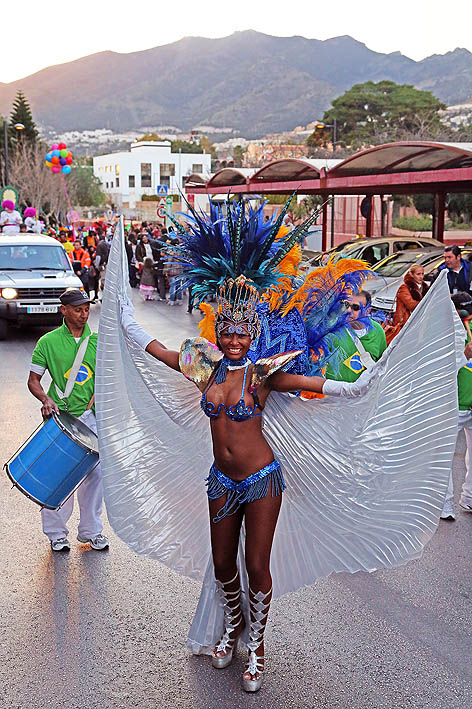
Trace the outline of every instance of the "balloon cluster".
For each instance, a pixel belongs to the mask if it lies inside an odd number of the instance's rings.
[[[57,173],[61,172],[66,175],[71,173],[72,153],[67,148],[66,143],[52,144],[49,152],[45,156],[45,161],[47,166],[50,167],[53,173]]]

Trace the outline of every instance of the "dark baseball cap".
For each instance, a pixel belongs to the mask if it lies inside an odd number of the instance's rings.
[[[59,297],[60,301],[62,305],[74,305],[74,306],[83,304],[91,302],[86,292],[76,288],[68,287]]]

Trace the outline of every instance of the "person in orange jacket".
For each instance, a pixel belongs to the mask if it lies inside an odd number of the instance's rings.
[[[74,269],[74,270],[82,282],[85,290],[89,295],[89,279],[88,274],[91,263],[90,255],[86,249],[82,248],[80,240],[76,239],[74,243],[74,249],[68,254]]]

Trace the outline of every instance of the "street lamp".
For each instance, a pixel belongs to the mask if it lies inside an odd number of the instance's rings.
[[[332,129],[332,138],[333,154],[335,153],[337,144],[337,121],[334,117],[332,124],[326,124],[323,122],[318,122],[315,127],[315,129],[323,129],[328,128]]]
[[[330,128],[332,131],[332,140],[333,156],[335,155],[337,142],[337,121],[334,117],[332,124],[326,124],[323,122],[318,122],[315,127],[317,129],[321,129]],[[331,195],[331,246],[334,246],[334,233],[335,211],[335,200],[334,195]]]
[[[4,146],[5,168],[5,185],[9,185],[9,177],[8,164],[9,160],[8,151],[8,124],[6,119],[4,119]],[[25,129],[25,125],[21,123],[17,123],[13,126],[16,131],[20,132]]]

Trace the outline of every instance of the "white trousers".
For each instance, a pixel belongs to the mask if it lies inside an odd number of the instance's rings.
[[[103,527],[101,519],[103,504],[103,488],[101,467],[100,462],[79,487],[76,492],[80,513],[80,518],[78,528],[78,536],[89,539],[94,537],[102,531]],[[63,537],[67,537],[68,531],[67,523],[72,513],[74,505],[74,494],[57,510],[41,509],[43,531],[52,542]],[[88,410],[78,418],[96,433],[96,419],[92,411]]]
[[[472,467],[471,462],[472,440],[472,410],[466,410],[464,411],[459,411],[458,426],[458,434],[463,428],[465,433],[466,443],[465,463],[466,469],[465,479],[462,487],[461,500],[465,503],[472,504]],[[448,487],[445,500],[445,505],[452,503],[453,497],[453,478],[451,469]]]

